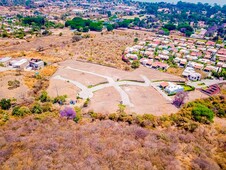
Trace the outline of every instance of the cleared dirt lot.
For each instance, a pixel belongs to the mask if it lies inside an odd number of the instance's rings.
[[[117,111],[118,105],[122,100],[122,95],[124,97],[128,96],[129,99],[133,106],[127,106],[127,112],[135,112],[140,114],[147,113],[151,113],[156,115],[173,113],[178,110],[166,99],[150,85],[140,82],[145,80],[141,76],[146,76],[149,80],[162,80],[181,81],[184,79],[179,77],[167,74],[167,73],[157,71],[142,67],[132,72],[124,71],[112,68],[89,63],[81,62],[73,60],[66,60],[68,61],[61,62],[59,66],[59,70],[54,74],[50,80],[50,87],[47,89],[50,95],[56,94],[56,89],[58,89],[59,95],[77,96],[81,89],[74,89],[73,84],[69,82],[72,80],[78,82],[82,84],[87,87],[90,85],[96,85],[102,82],[113,81],[112,86],[115,82],[115,86],[105,87],[99,89],[93,92],[93,96],[91,99],[90,105],[84,111],[93,110],[96,112],[111,113]],[[135,82],[138,81],[141,83],[140,84],[132,85],[125,85],[119,86],[118,82],[121,80],[130,80]],[[54,79],[58,76],[60,76],[67,79],[68,81]],[[121,88],[125,93],[123,94],[119,94],[119,91],[117,90],[117,86]],[[109,80],[107,77],[111,78],[113,80]]]
[[[92,110],[96,112],[103,113],[107,113],[105,114],[116,112],[118,108],[118,104],[120,103],[120,96],[116,90],[112,87],[109,87],[102,90],[98,91],[95,92],[93,98],[91,100],[89,107],[85,108],[84,111],[87,111]]]
[[[185,79],[178,76],[172,75],[167,73],[161,72],[157,70],[151,69],[145,67],[141,67],[133,71],[124,71],[116,69],[109,67],[102,66],[100,65],[83,62],[81,62],[73,60],[66,60],[60,64],[61,68],[65,71],[64,68],[68,66],[79,69],[84,70],[86,70],[100,74],[112,77],[115,80],[119,79],[120,80],[132,80],[143,81],[143,80],[140,76],[140,75],[144,75],[151,80],[159,80],[178,81],[184,81]]]
[[[79,92],[79,88],[78,88],[72,84],[65,81],[55,80],[57,79],[52,79],[50,82],[50,84],[47,90],[48,94],[53,97],[57,97],[57,95],[63,95],[67,94],[68,98],[68,99],[72,99],[75,100],[78,92]]]
[[[131,112],[134,112],[139,114],[146,113],[150,113],[154,115],[158,115],[165,114],[175,113],[178,109],[175,107],[168,101],[155,90],[155,89],[151,87],[147,87],[129,86],[124,86],[123,88],[128,94],[131,100],[131,101],[134,105],[134,107],[129,108],[130,113]]]
[[[26,97],[29,90],[27,86],[25,85],[24,84],[23,80],[23,76],[7,75],[5,76],[0,78],[0,99],[3,98],[13,98],[17,99],[18,103],[19,102],[23,99],[22,98]],[[9,90],[8,87],[9,87],[8,85],[8,81],[15,81],[13,80],[18,80],[20,83],[20,87],[13,89]]]

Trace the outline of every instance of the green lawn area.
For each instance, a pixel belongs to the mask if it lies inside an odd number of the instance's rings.
[[[195,88],[191,86],[187,85],[181,85],[184,89],[184,91],[191,91],[195,90]]]

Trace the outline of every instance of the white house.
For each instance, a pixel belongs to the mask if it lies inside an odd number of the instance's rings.
[[[11,62],[10,62],[12,67],[15,68],[22,68],[22,69],[26,67],[28,64],[28,60],[26,59],[22,59],[18,61],[14,60]]]
[[[11,59],[11,57],[5,57],[0,59],[0,63],[4,65],[5,66],[7,66],[9,63]]]
[[[193,81],[197,81],[201,80],[201,74],[195,72],[188,75],[189,80]]]
[[[165,89],[165,90],[169,95],[172,94],[179,92],[184,91],[184,88],[182,86],[173,84],[174,83],[169,82],[169,84]]]

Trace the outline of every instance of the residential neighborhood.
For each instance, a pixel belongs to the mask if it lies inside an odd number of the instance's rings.
[[[164,36],[158,35],[155,37],[147,37],[146,39],[131,47],[127,47],[124,52],[122,57],[123,61],[131,63],[136,60],[139,60],[141,64],[145,66],[153,69],[157,69],[165,71],[170,67],[175,67],[184,68],[184,72],[180,75],[186,77],[190,80],[197,81],[207,77],[210,78],[214,78],[212,72],[220,72],[224,69],[226,69],[226,50],[223,46],[212,41],[194,39],[190,39],[180,38],[172,36]],[[204,77],[201,76],[200,72],[201,72],[206,76]]]

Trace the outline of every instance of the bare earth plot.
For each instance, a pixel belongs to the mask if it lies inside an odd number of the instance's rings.
[[[73,60],[68,60],[61,63],[59,69],[53,76],[50,81],[50,86],[48,89],[50,95],[56,94],[56,89],[59,89],[61,95],[69,93],[75,99],[78,94],[82,99],[91,98],[91,102],[86,110],[93,110],[96,112],[101,112],[110,113],[115,112],[118,108],[118,104],[121,102],[126,105],[128,112],[145,113],[151,113],[157,115],[165,113],[172,113],[177,111],[177,110],[166,97],[162,96],[155,88],[153,88],[151,80],[161,80],[165,79],[175,81],[179,81],[183,80],[182,78],[157,71],[144,68],[137,69],[137,70],[132,72],[128,72],[98,65],[94,64],[80,62]],[[80,88],[75,90],[71,88],[73,86]],[[65,83],[63,85],[60,81]]]
[[[29,90],[25,84],[24,86],[23,80],[23,76],[7,75],[5,76],[0,78],[0,99],[3,98],[14,98],[18,100],[16,101],[20,101],[24,96],[25,98]],[[8,81],[15,81],[13,80],[18,80],[20,83],[20,87],[13,89],[8,89]]]

